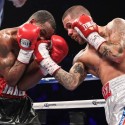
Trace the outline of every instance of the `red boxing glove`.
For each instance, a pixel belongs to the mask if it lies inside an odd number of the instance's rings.
[[[36,56],[36,61],[40,63],[41,67],[41,69],[42,71],[47,70],[47,72],[51,75],[53,75],[55,71],[59,69],[61,67],[56,64],[57,63],[61,62],[68,53],[68,45],[67,45],[65,40],[61,37],[57,35],[53,35],[51,39],[51,44],[52,42],[51,50],[50,47],[50,42],[48,42],[45,40],[44,40],[37,42],[36,47],[34,52],[35,58]],[[44,75],[47,73],[43,73]]]
[[[72,26],[80,35],[83,39],[86,39],[86,42],[87,40],[90,45],[91,45],[97,50],[103,42],[107,41],[106,40],[98,34],[98,27],[93,21],[91,17],[87,15],[83,15],[81,16],[73,22]]]
[[[52,49],[50,51],[50,55],[53,60],[57,63],[59,63],[67,56],[69,49],[67,44],[65,40],[65,39],[60,36],[56,35],[53,35],[51,38],[52,45]]]
[[[40,28],[37,26],[30,23],[27,23],[19,27],[17,34],[17,39],[20,49],[20,51],[17,59],[21,62],[23,63],[27,63],[25,64],[29,63],[30,59],[35,48],[35,45],[39,36],[40,32]]]

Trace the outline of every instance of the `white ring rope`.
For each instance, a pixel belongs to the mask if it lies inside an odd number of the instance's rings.
[[[63,109],[78,108],[95,108],[104,107],[105,105],[105,100],[103,99],[96,99],[92,100],[84,100],[70,101],[64,101],[50,102],[43,102],[33,103],[33,108],[36,109]]]

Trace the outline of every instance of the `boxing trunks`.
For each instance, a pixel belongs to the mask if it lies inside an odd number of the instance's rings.
[[[125,125],[125,75],[124,75],[117,77],[111,80],[106,84],[102,87],[102,91],[103,97],[104,97],[106,101],[105,110],[106,118],[108,125]]]
[[[2,78],[0,78],[0,125],[41,125],[38,119],[38,117],[35,111],[32,107],[33,104],[31,98],[26,95],[25,91],[21,91],[15,86],[16,87],[11,87],[5,83],[7,82]]]

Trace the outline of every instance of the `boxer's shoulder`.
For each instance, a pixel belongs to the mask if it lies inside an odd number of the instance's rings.
[[[0,30],[0,36],[8,35],[12,35],[17,33],[18,27],[13,27],[15,28],[7,28]]]
[[[17,43],[16,41],[15,43],[16,39],[16,35],[17,29],[15,28],[6,28],[8,29],[4,29],[0,31],[0,54],[4,55],[2,54],[6,55],[10,52],[15,50],[12,49],[15,48],[16,49],[18,44]]]
[[[7,43],[7,44],[11,43],[15,38],[16,40],[17,28],[7,28],[0,31],[0,44],[4,44],[3,45]]]
[[[113,20],[108,23],[106,27],[107,27],[108,30],[119,29],[125,27],[125,20],[121,18],[114,18]]]
[[[82,49],[82,50],[78,52],[75,56],[73,60],[73,64],[74,63],[80,60],[81,56],[85,53],[86,49]]]

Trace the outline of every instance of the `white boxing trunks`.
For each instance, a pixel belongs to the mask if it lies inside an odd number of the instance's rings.
[[[125,75],[124,75],[117,77],[111,80],[106,84],[102,87],[102,91],[103,97],[104,97],[106,101],[105,110],[106,118],[108,125],[125,125]]]

